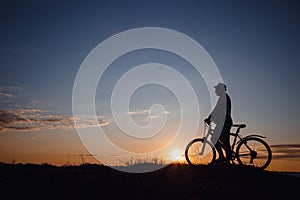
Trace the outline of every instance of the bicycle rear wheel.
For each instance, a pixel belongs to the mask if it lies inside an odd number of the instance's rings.
[[[257,168],[265,169],[270,163],[272,158],[272,153],[270,148],[268,144],[263,140],[259,138],[253,137],[249,138],[247,138],[243,140],[238,144],[236,152],[236,156],[239,163],[240,164],[244,165],[253,166]]]
[[[204,145],[203,141],[204,143],[204,138],[199,138],[192,140],[187,146],[185,152],[185,157],[189,165],[207,165],[211,163],[215,160],[216,156],[216,152],[213,145],[208,141],[206,141]]]

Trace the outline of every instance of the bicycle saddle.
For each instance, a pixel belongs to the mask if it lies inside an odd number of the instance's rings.
[[[245,128],[246,126],[246,124],[236,124],[232,125],[232,127]]]

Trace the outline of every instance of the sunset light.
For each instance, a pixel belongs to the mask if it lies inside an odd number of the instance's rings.
[[[233,158],[242,160],[250,164],[255,163],[254,158],[262,160],[267,156],[261,156],[256,152],[268,152],[268,158],[272,158],[265,170],[300,171],[299,102],[300,102],[299,67],[299,1],[248,1],[219,2],[209,1],[117,1],[93,1],[89,3],[82,1],[50,1],[46,4],[42,1],[22,1],[3,1],[0,7],[1,12],[0,79],[0,163],[27,163],[61,165],[73,165],[100,163],[113,168],[123,165],[123,161],[142,157],[147,164],[158,158],[163,160],[159,164],[160,169],[170,163],[201,163],[206,165],[231,151],[211,151],[215,143],[207,146],[201,139],[209,129],[203,123],[205,119],[220,128],[223,124],[211,113],[226,110],[224,128],[226,137],[223,142],[228,147],[229,128],[232,132],[238,127],[231,127],[232,124],[248,124],[239,133],[242,139],[253,134],[261,139],[251,143],[255,148],[262,139],[271,149],[251,151],[251,160],[247,158],[248,145],[240,145],[240,154],[245,154],[245,158],[239,157],[235,147]],[[220,93],[216,89],[217,85],[226,90]],[[143,168],[144,172],[151,172],[152,168]],[[208,139],[219,140],[211,135]]]
[[[171,149],[170,156],[171,161],[180,161],[182,159],[183,153],[178,149],[173,149],[172,151]]]
[[[300,134],[299,130],[300,74],[300,0],[281,1],[277,0],[212,1],[196,0],[185,1],[175,0],[114,0],[87,1],[37,0],[1,1],[0,62],[0,185],[2,199],[73,199],[222,199],[226,198],[244,200],[257,198],[262,199],[293,198],[299,195],[300,175]]]

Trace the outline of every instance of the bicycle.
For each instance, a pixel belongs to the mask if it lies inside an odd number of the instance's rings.
[[[242,165],[252,166],[257,168],[264,169],[270,165],[272,158],[272,152],[270,146],[262,139],[266,136],[256,135],[250,135],[243,137],[239,134],[241,129],[245,128],[247,124],[235,124],[231,126],[237,128],[235,133],[230,133],[231,138],[233,136],[233,141],[231,145],[231,149],[232,155],[230,162],[235,164],[235,160]],[[185,158],[189,165],[206,165],[213,164],[216,159],[216,150],[213,145],[209,140],[209,136],[213,133],[213,129],[209,125],[205,124],[204,137],[195,139],[188,143],[185,150]],[[206,135],[205,134],[207,127],[209,128]],[[222,141],[218,141],[221,145],[222,145]]]

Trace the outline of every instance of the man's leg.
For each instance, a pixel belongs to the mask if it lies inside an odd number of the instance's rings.
[[[220,160],[224,160],[225,158],[224,153],[223,155],[223,150],[221,145],[218,141],[215,145],[215,147],[218,153],[219,157],[218,159]]]
[[[220,139],[223,145],[224,150],[225,150],[226,155],[226,159],[229,164],[232,157],[232,155],[230,143],[230,133],[231,125],[233,124],[225,124],[223,129],[221,135]]]
[[[226,161],[229,165],[231,158],[232,160],[232,155],[231,151],[230,142],[229,140],[223,140],[222,143],[223,143],[223,147],[225,151],[226,155]]]
[[[223,153],[222,145],[218,142],[219,138],[219,134],[218,136],[217,131],[220,131],[220,129],[217,129],[220,127],[216,127],[215,130],[214,134],[213,134],[211,139],[214,145],[214,146],[218,153],[218,159],[217,159],[218,161],[226,159],[225,158],[225,157]]]

